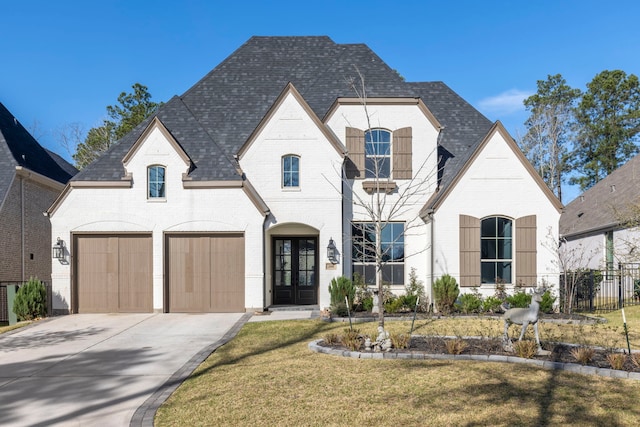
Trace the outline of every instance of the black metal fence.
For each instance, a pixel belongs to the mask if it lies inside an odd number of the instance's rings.
[[[640,305],[640,264],[619,264],[616,269],[612,266],[604,270],[584,270],[577,272],[570,272],[567,276],[561,275],[560,280],[560,300],[561,308],[565,306],[567,289],[573,287],[572,310],[586,312],[603,312],[616,310],[631,305]],[[570,286],[565,286],[566,282]]]
[[[12,308],[8,307],[7,302],[7,285],[17,285],[19,290],[19,287],[27,282],[14,281],[12,282],[0,282],[0,323],[7,322],[9,321],[9,312]],[[52,288],[51,283],[47,282],[41,282],[44,284],[47,294],[47,316],[52,316],[53,311],[52,306]]]

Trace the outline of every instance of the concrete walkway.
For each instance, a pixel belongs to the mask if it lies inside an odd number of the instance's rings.
[[[191,371],[226,339],[230,339],[252,314],[91,314],[63,316],[42,321],[12,333],[0,335],[0,425],[52,426],[56,425],[75,426],[98,425],[102,426],[151,425],[156,409]]]

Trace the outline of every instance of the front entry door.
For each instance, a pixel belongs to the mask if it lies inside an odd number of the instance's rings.
[[[307,305],[317,304],[317,237],[278,237],[273,239],[273,277],[274,305],[284,304]]]

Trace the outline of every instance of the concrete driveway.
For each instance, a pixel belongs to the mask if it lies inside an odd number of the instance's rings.
[[[151,425],[155,409],[171,392],[209,353],[232,337],[251,314],[83,314],[64,316],[43,321],[14,333],[0,335],[0,425],[72,425],[126,426],[131,425]]]

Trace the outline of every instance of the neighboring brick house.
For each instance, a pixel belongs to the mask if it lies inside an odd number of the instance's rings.
[[[276,305],[330,305],[328,286],[332,278],[359,272],[371,283],[375,273],[369,249],[374,242],[370,218],[358,202],[384,195],[388,213],[405,192],[412,194],[382,231],[381,243],[387,263],[382,272],[394,292],[401,292],[413,268],[431,297],[431,281],[446,273],[455,276],[463,286],[493,295],[498,278],[511,288],[519,282],[532,287],[543,280],[557,287],[558,277],[551,253],[542,246],[549,232],[556,237],[561,206],[499,122],[491,122],[441,82],[408,83],[364,44],[337,44],[327,37],[253,37],[180,97],[175,96],[95,162],[73,178],[59,199],[49,208],[53,238],[60,237],[69,245],[69,264],[53,264],[53,288],[62,303],[54,308],[70,312],[214,312],[256,310]],[[350,82],[359,83],[362,75],[367,93],[366,111]],[[329,255],[334,244],[340,255],[338,260]],[[425,185],[420,193],[412,193],[415,184]]]
[[[74,167],[59,156],[43,148],[8,110],[4,105],[0,102],[0,254],[0,282],[28,281],[31,276],[46,282],[51,282],[52,250],[50,221],[45,215],[48,208],[57,198],[67,182],[77,171]]]

